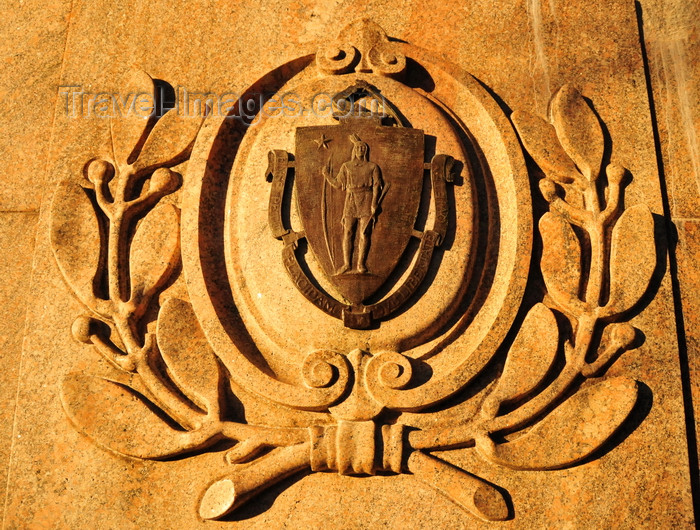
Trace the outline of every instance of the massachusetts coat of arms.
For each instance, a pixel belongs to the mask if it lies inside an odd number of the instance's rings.
[[[274,183],[270,201],[270,221],[274,236],[285,241],[284,258],[290,277],[310,301],[327,313],[341,319],[350,328],[367,329],[378,319],[389,316],[403,305],[420,285],[427,272],[433,250],[445,237],[447,217],[446,182],[451,181],[452,157],[436,154],[431,163],[424,163],[424,131],[403,126],[394,112],[395,126],[384,126],[382,122],[387,103],[366,81],[345,90],[335,100],[337,125],[301,127],[296,130],[296,160],[294,164],[297,204],[303,232],[293,232],[282,218],[285,183],[290,157],[286,152],[272,151],[269,156],[271,162],[268,174]],[[314,286],[313,281],[304,274],[294,251],[300,238],[307,240],[326,277],[341,296],[341,302]],[[385,284],[399,263],[413,237],[420,242],[419,254],[408,279],[392,294],[375,303],[367,303]],[[418,231],[416,227],[426,172],[430,172],[436,214],[431,227]],[[381,108],[380,115],[367,108]],[[372,106],[367,100],[374,97]]]

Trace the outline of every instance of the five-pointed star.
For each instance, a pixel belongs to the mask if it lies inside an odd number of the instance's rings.
[[[330,139],[325,137],[325,134],[322,134],[319,140],[315,140],[313,141],[317,144],[318,149],[325,148],[323,149],[328,149],[328,143],[332,140]]]

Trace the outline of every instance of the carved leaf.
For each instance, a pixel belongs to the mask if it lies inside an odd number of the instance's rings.
[[[555,469],[571,466],[585,458],[602,446],[615,432],[630,414],[636,402],[638,390],[636,381],[625,377],[620,377],[604,381],[579,392],[570,398],[552,412],[526,434],[512,441],[497,445],[488,438],[477,441],[477,448],[487,458],[499,464],[516,469]]]
[[[570,157],[566,153],[562,147],[553,126],[538,116],[522,111],[517,111],[512,113],[511,118],[526,149],[538,165],[549,178],[561,183],[570,183],[579,178],[580,174]]]
[[[142,295],[149,296],[166,281],[179,260],[179,210],[171,204],[163,204],[151,211],[141,222],[138,226],[131,245],[130,269],[131,277],[131,299],[138,299]]]
[[[588,180],[595,180],[598,176],[601,166],[604,149],[604,140],[602,128],[597,117],[589,105],[577,90],[569,85],[564,85],[554,97],[551,104],[552,119],[559,139],[564,149]]]
[[[654,239],[654,223],[652,215],[648,207],[640,204],[626,209],[616,223],[612,233],[610,274],[610,300],[606,307],[606,311],[609,315],[626,311],[639,301],[648,288],[656,265],[656,251]]]
[[[220,370],[218,362],[202,331],[192,308],[188,302],[172,297],[164,303],[159,313],[157,327],[157,340],[160,351],[174,381],[191,400],[207,411],[218,410],[220,379]]]
[[[152,106],[154,102],[154,84],[152,79],[147,73],[140,70],[135,70],[128,73],[125,77],[123,85],[120,89],[121,95],[117,102],[117,110],[110,119],[111,132],[115,158],[118,164],[122,166],[133,162],[133,154],[136,147],[143,141],[148,121],[148,113],[140,110],[141,106],[147,106],[149,101]]]
[[[188,433],[174,429],[154,412],[155,407],[133,389],[99,377],[80,373],[72,373],[65,377],[62,387],[61,399],[67,415],[77,428],[101,446],[121,454],[146,459],[156,459],[178,454],[191,447],[191,439]]]
[[[64,181],[58,187],[51,206],[50,236],[53,253],[65,280],[77,296],[85,305],[94,310],[96,305],[94,294],[93,285],[99,266],[101,241],[99,223],[92,203],[85,190],[73,182]]]
[[[495,414],[500,403],[517,400],[527,395],[539,385],[547,374],[555,361],[558,345],[559,336],[557,323],[553,313],[543,304],[539,303],[529,311],[517,336],[508,354],[502,374],[495,389],[484,404],[484,408],[489,407]]]
[[[539,229],[541,234],[543,245],[542,257],[540,262],[542,274],[549,293],[556,302],[566,308],[581,302],[577,299],[581,277],[581,250],[579,241],[569,223],[560,215],[549,211],[539,220]]]
[[[148,137],[134,165],[136,172],[143,172],[158,167],[171,167],[183,161],[188,156],[197,134],[202,124],[204,116],[187,116],[178,114],[175,108],[165,113],[156,123]]]

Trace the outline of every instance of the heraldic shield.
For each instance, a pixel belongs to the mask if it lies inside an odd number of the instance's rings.
[[[318,308],[343,321],[348,328],[365,329],[392,315],[413,295],[427,274],[435,247],[440,245],[447,229],[448,207],[446,184],[453,181],[453,158],[446,155],[435,155],[429,164],[425,160],[425,134],[422,130],[404,126],[394,111],[393,125],[383,124],[383,115],[362,108],[344,115],[335,114],[336,125],[298,127],[295,134],[295,160],[285,150],[270,151],[267,177],[272,183],[269,210],[269,224],[274,236],[284,241],[283,260],[293,284]],[[297,215],[304,230],[294,231],[287,216],[292,206],[287,187],[287,174],[293,167]],[[306,240],[325,282],[312,276],[310,266],[303,264],[298,242]],[[369,87],[349,87],[343,94],[364,93]],[[411,237],[420,240],[416,251],[407,251]],[[405,267],[393,275],[401,263]],[[426,186],[429,172],[431,185]]]
[[[327,278],[344,298],[353,305],[361,304],[384,284],[399,261],[412,235],[420,203],[423,180],[424,135],[422,130],[383,126],[366,118],[351,118],[336,126],[303,127],[296,130],[296,179],[298,212],[311,250],[324,271]]]

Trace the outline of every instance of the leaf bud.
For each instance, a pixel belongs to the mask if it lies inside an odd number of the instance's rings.
[[[556,197],[556,187],[555,183],[551,180],[546,178],[539,181],[539,187],[541,192],[545,199],[549,202],[553,201]]]
[[[150,179],[150,192],[159,194],[160,195],[165,195],[174,191],[179,187],[180,181],[177,174],[168,168],[158,168],[152,175]]]
[[[87,169],[87,179],[96,187],[100,187],[105,180],[110,180],[114,173],[114,166],[108,161],[101,159],[96,159],[89,162]]]
[[[92,334],[92,329],[93,319],[85,315],[80,315],[73,323],[71,329],[74,339],[79,342],[88,344],[92,342],[91,338]]]

